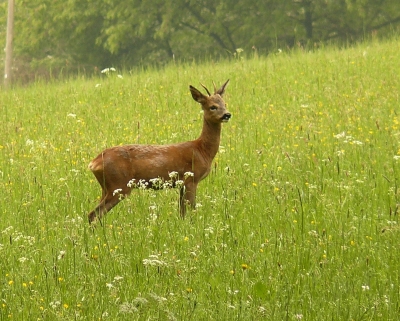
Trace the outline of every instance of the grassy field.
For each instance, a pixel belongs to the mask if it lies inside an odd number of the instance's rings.
[[[42,84],[0,93],[1,116],[0,151],[0,320],[372,320],[397,320],[400,313],[400,235],[399,218],[400,196],[400,118],[399,111],[400,65],[400,41],[364,44],[348,50],[324,49],[314,52],[277,53],[266,58],[238,59],[222,63],[190,64],[140,72],[123,73],[121,79],[116,71],[95,80],[78,79],[56,84]],[[127,143],[167,143],[195,139],[200,134],[202,116],[199,105],[192,100],[188,86],[203,83],[211,87],[213,79],[218,85],[231,78],[225,98],[233,117],[223,128],[221,146],[211,173],[199,186],[197,199],[200,206],[183,221],[178,217],[178,191],[136,191],[104,217],[104,225],[90,230],[86,216],[99,200],[100,188],[87,168],[88,162],[106,147]]]

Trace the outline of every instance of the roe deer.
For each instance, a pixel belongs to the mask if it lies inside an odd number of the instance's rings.
[[[179,204],[181,216],[185,216],[187,202],[193,209],[195,205],[196,190],[199,182],[209,174],[212,162],[219,148],[221,129],[221,123],[229,121],[231,114],[227,111],[224,100],[222,98],[229,79],[217,90],[215,86],[213,96],[203,84],[202,87],[207,91],[208,97],[190,85],[190,91],[194,100],[201,104],[203,112],[203,127],[200,137],[196,140],[173,144],[163,145],[141,145],[137,144],[111,147],[105,150],[89,163],[89,167],[102,187],[102,197],[96,208],[88,214],[89,223],[102,216],[120,202],[121,196],[126,197],[131,191],[132,187],[160,189],[160,185],[154,182],[159,181],[168,181],[180,188],[180,195]]]

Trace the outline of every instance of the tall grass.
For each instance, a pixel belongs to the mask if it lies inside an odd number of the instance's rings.
[[[2,131],[0,135],[0,320],[257,320],[397,320],[399,313],[399,207],[400,135],[399,98],[400,78],[399,41],[380,44],[365,44],[344,51],[325,49],[312,53],[277,53],[266,58],[243,59],[217,64],[171,66],[164,69],[123,75],[122,80],[114,72],[97,80],[78,80],[46,85],[42,84],[0,93]],[[128,143],[167,143],[194,139],[200,134],[202,117],[199,107],[191,98],[187,85],[210,84],[213,79],[219,85],[230,77],[226,100],[233,119],[223,127],[221,148],[210,176],[199,185],[198,201],[202,205],[182,221],[177,212],[178,191],[137,191],[105,216],[103,224],[91,230],[85,216],[95,206],[101,190],[87,169],[88,162],[107,146]]]

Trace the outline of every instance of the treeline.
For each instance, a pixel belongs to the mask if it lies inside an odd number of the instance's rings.
[[[32,74],[70,72],[96,72],[106,67],[131,67],[136,65],[161,64],[173,60],[211,59],[238,54],[242,49],[244,54],[255,52],[260,54],[283,48],[298,46],[309,48],[328,42],[349,43],[371,36],[383,37],[400,26],[400,0],[195,0],[16,0],[14,35],[14,74],[21,78],[29,78]],[[4,13],[1,17],[1,41],[5,43],[7,1],[2,0],[1,6]]]

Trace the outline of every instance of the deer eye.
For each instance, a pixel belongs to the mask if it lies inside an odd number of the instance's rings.
[[[216,109],[217,111],[217,107],[215,106],[211,106],[210,109],[211,110],[215,111]]]

